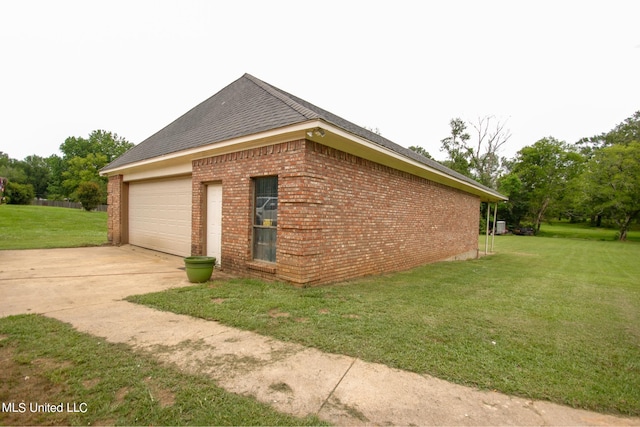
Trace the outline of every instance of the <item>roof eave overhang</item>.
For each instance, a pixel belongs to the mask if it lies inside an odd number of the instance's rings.
[[[100,175],[106,176],[135,173],[149,169],[187,163],[198,159],[266,146],[295,139],[303,139],[310,125],[305,122],[255,134],[247,135],[189,149],[154,157],[147,159],[101,170]]]
[[[325,130],[324,137],[314,132],[312,137],[307,136],[308,139],[393,168],[478,196],[482,202],[496,202],[508,200],[506,197],[496,192],[491,192],[482,187],[460,179],[401,154],[389,148],[382,146],[323,121],[318,121],[317,126]]]
[[[402,171],[478,196],[482,202],[500,202],[508,199],[497,192],[491,192],[481,187],[447,174],[428,165],[407,157],[388,148],[346,131],[321,119],[303,122],[255,134],[243,136],[194,148],[102,170],[99,174],[106,176],[121,174],[135,174],[141,171],[181,164],[189,163],[193,160],[255,148],[298,139],[306,139]],[[313,132],[320,128],[324,132]]]

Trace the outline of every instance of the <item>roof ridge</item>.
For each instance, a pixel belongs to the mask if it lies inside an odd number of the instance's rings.
[[[290,98],[287,94],[265,82],[247,73],[243,75],[255,84],[293,109],[308,119],[317,119],[322,117],[319,114],[302,105]]]

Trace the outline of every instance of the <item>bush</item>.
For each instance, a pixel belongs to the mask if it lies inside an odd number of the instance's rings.
[[[100,187],[97,183],[90,181],[84,181],[86,182],[81,182],[76,190],[75,194],[77,198],[82,204],[83,208],[87,211],[90,211],[96,208],[100,204],[102,197]]]
[[[27,205],[31,204],[32,199],[35,197],[35,192],[34,187],[30,184],[21,184],[13,182],[9,182],[6,186],[5,194],[7,198],[7,203],[12,204]]]

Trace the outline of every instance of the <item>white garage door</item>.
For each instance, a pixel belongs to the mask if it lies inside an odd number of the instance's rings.
[[[191,177],[184,178],[143,182],[132,182],[129,186],[129,243],[135,245],[181,256],[189,256],[191,252],[191,220],[192,188]]]

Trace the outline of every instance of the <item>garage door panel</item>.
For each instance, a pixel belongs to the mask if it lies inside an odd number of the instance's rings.
[[[182,256],[189,256],[191,251],[191,212],[192,196],[191,177],[159,181],[139,182],[133,182],[129,184],[129,243],[134,245]]]

